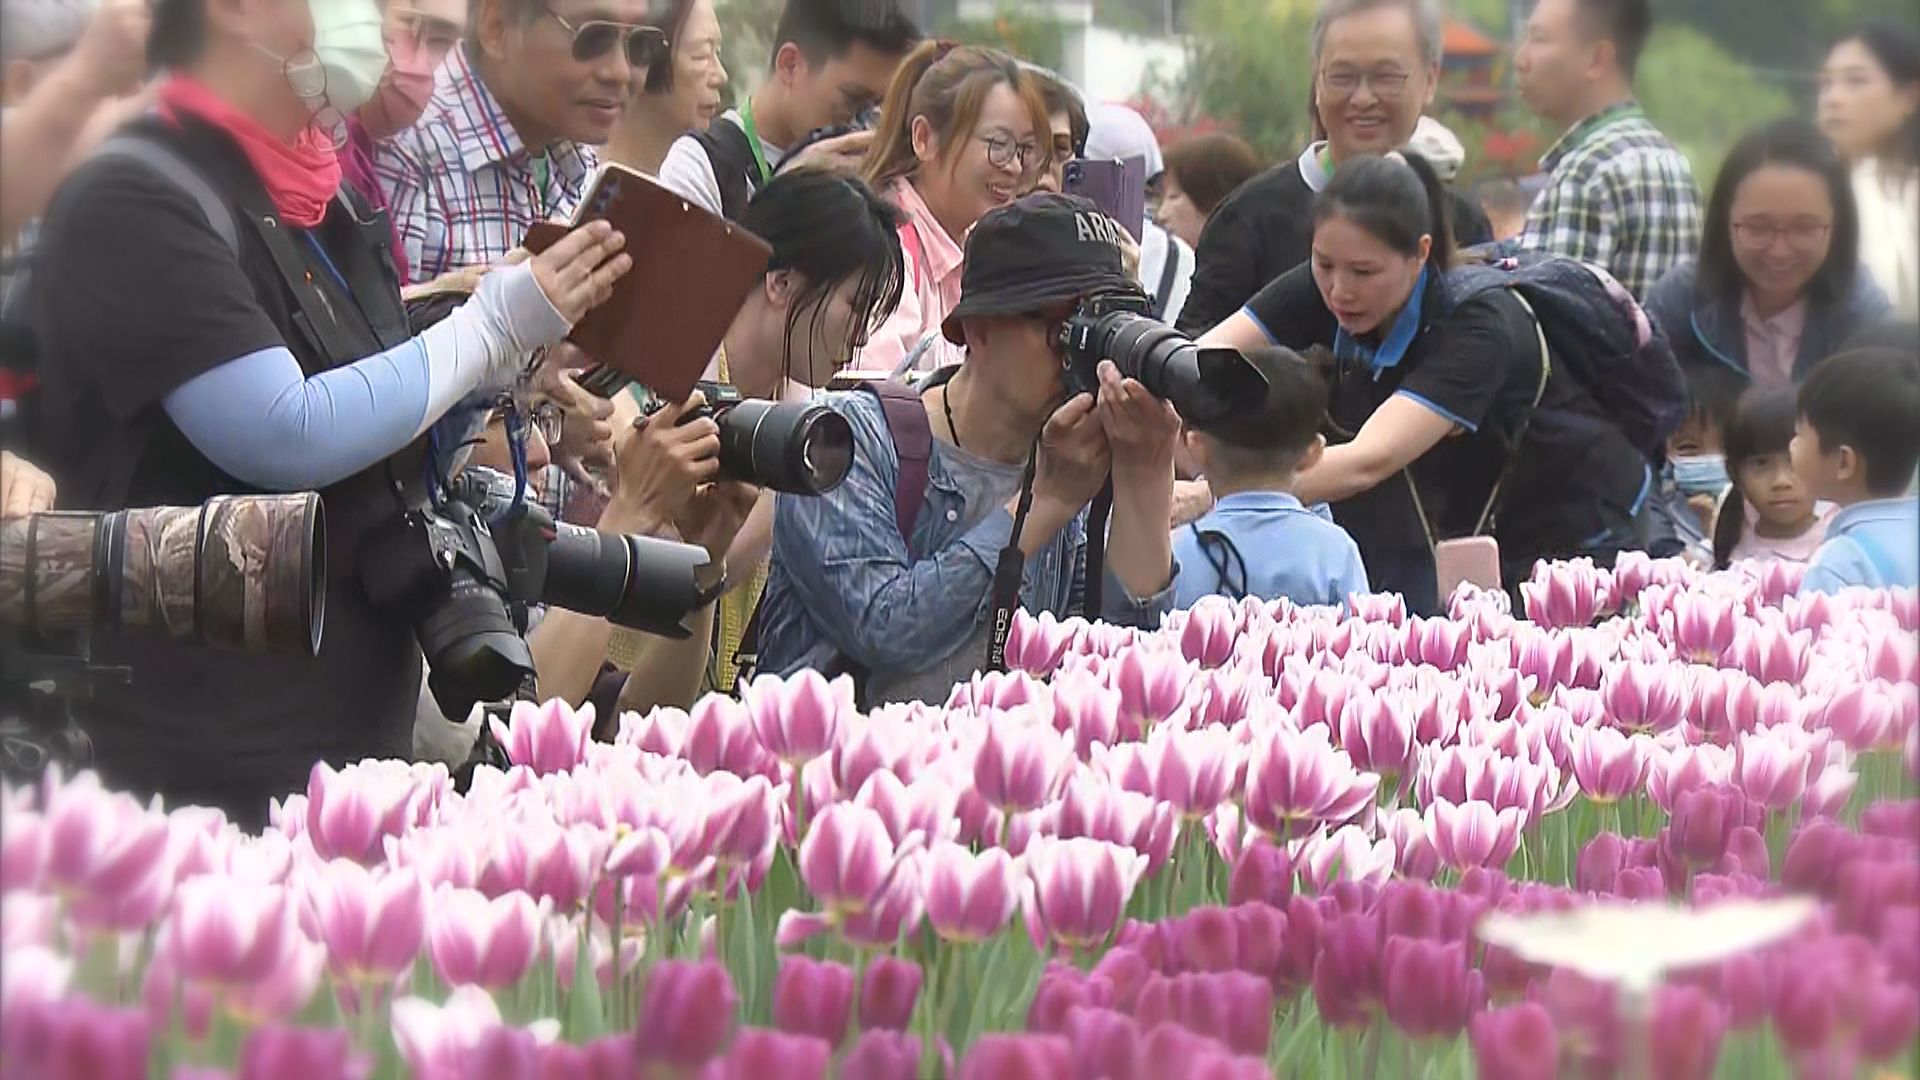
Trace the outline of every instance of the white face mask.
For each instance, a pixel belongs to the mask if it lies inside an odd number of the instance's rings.
[[[254,48],[280,64],[290,86],[315,115],[329,108],[345,117],[365,103],[371,96],[385,70],[388,61],[383,39],[381,13],[371,0],[312,0],[311,9],[315,30],[313,44],[288,58],[257,42]]]

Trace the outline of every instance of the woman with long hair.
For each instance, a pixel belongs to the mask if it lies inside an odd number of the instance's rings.
[[[1910,23],[1888,19],[1868,22],[1835,44],[1820,77],[1819,125],[1853,168],[1855,196],[1859,208],[1863,260],[1902,318],[1911,319],[1920,313],[1920,32]]]
[[[1662,325],[1692,383],[1721,388],[1719,400],[1706,403],[1718,410],[1753,384],[1766,389],[1789,387],[1859,330],[1883,318],[1889,306],[1885,295],[1859,267],[1861,236],[1853,190],[1845,165],[1817,130],[1800,121],[1785,120],[1764,127],[1738,142],[1722,166],[1707,208],[1700,255],[1671,269],[1648,297],[1647,310]]]
[[[915,49],[901,65],[882,105],[880,126],[861,171],[862,178],[905,213],[898,235],[906,260],[906,288],[899,306],[856,357],[862,368],[892,370],[913,357],[912,368],[923,371],[958,361],[963,352],[936,333],[959,299],[964,241],[969,228],[988,210],[1009,203],[1030,188],[1051,157],[1049,117],[1035,77],[1007,55],[991,49],[928,40]]]
[[[605,149],[604,159],[656,176],[674,142],[683,135],[704,131],[724,109],[722,94],[729,78],[721,57],[722,35],[713,0],[673,0],[662,26],[667,36],[667,61],[649,66],[639,92],[629,100],[618,128]]]

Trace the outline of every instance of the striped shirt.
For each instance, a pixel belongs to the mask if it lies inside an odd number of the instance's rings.
[[[524,144],[500,104],[470,64],[465,43],[453,48],[436,74],[435,92],[419,121],[379,147],[375,165],[414,284],[429,281],[447,272],[494,262],[521,243],[533,224],[571,214],[598,159],[590,147],[562,141],[535,152]]]
[[[1626,102],[1601,111],[1570,130],[1541,161],[1550,177],[1531,208],[1522,242],[1525,248],[1573,258],[1604,267],[1638,299],[1643,299],[1663,274],[1696,254],[1702,223],[1700,194],[1686,159],[1647,119],[1637,103]]]

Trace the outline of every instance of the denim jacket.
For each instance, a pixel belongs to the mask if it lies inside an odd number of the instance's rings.
[[[944,444],[935,439],[925,499],[908,545],[896,525],[894,492],[899,479],[899,462],[879,399],[866,391],[830,395],[825,401],[849,420],[855,441],[852,465],[843,484],[821,497],[782,494],[777,498],[772,564],[759,615],[759,671],[785,675],[809,667],[828,672],[848,660],[874,674],[922,672],[948,659],[991,619],[991,588],[995,565],[1012,532],[1013,517],[1000,506],[963,533],[964,499],[942,459]],[[1026,564],[1019,602],[1030,614],[1081,615],[1087,533],[1084,511]],[[1103,589],[1102,620],[1151,627],[1172,605],[1173,585],[1150,598],[1131,598],[1109,570]]]

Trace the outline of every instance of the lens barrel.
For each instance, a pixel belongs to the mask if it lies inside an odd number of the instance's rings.
[[[772,402],[751,399],[738,401],[716,411],[715,419],[720,431],[720,465],[728,476],[757,486],[794,494],[817,495],[833,490],[844,480],[852,461],[852,431],[846,419],[828,407],[814,403]]]
[[[609,533],[563,524],[557,525],[546,553],[547,565],[541,602],[583,614],[603,617],[618,625],[660,636],[683,638],[688,634],[682,623],[686,616],[709,599],[700,589],[696,577],[711,561],[700,547],[643,537]]]
[[[1203,348],[1165,324],[1133,312],[1109,312],[1068,328],[1067,343],[1077,362],[1092,365],[1103,359],[1111,360],[1123,376],[1138,380],[1156,396],[1172,403],[1184,421],[1201,428],[1261,408],[1267,388],[1266,378],[1234,349]]]

